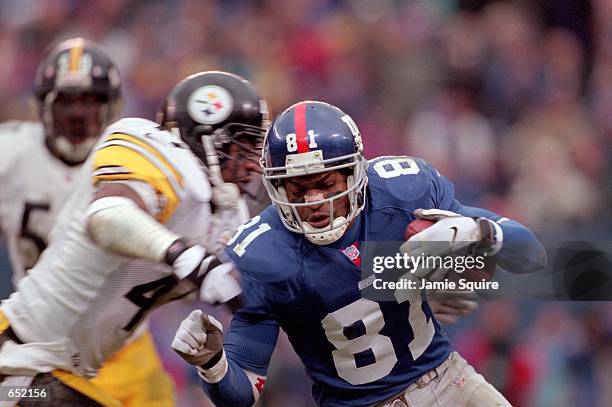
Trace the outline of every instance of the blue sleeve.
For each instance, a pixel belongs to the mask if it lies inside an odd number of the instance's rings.
[[[474,217],[483,217],[497,222],[503,231],[503,245],[496,257],[497,265],[507,271],[514,273],[528,273],[540,270],[545,267],[547,259],[546,253],[542,245],[533,233],[529,229],[518,222],[507,218],[503,218],[492,212],[481,208],[465,206],[461,205],[457,200],[455,208],[451,210],[465,216]]]
[[[216,407],[251,407],[255,402],[252,390],[252,386],[245,373],[236,363],[228,359],[228,370],[226,374],[220,382],[213,384],[209,384],[201,379],[201,384],[204,391]]]
[[[518,222],[500,216],[488,210],[480,208],[465,206],[455,199],[453,184],[445,177],[439,174],[434,168],[427,164],[427,170],[430,176],[431,184],[431,194],[434,207],[455,212],[465,216],[474,217],[483,217],[498,223],[503,232],[503,247],[497,255],[497,265],[507,271],[514,273],[526,273],[533,272],[543,269],[546,264],[546,253],[542,245],[533,233],[529,229]]]
[[[224,346],[228,359],[234,361],[242,368],[260,375],[265,376],[269,365],[270,359],[275,347],[279,332],[279,326],[277,321],[269,319],[265,320],[240,312],[234,316],[229,331],[226,336]]]
[[[276,300],[274,291],[257,281],[242,273],[243,307],[235,313],[224,341],[224,348],[228,362],[228,372],[220,382],[212,384],[202,381],[202,387],[213,403],[218,406],[251,406],[255,402],[251,383],[246,375],[244,370],[265,376],[276,344],[279,332],[279,324],[273,312],[273,305]]]
[[[239,407],[246,406],[252,406],[255,402],[251,383],[247,377],[245,371],[246,370],[265,376],[277,340],[279,329],[276,321],[270,321],[250,320],[248,316],[242,315],[235,315],[225,339],[224,347],[228,362],[228,371],[220,382],[211,384],[201,381],[203,389],[213,403],[217,406]]]

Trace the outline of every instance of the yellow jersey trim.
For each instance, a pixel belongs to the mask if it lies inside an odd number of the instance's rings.
[[[137,180],[147,183],[156,191],[159,196],[163,197],[161,204],[162,210],[157,219],[164,224],[173,214],[180,202],[180,198],[171,181],[163,170],[159,168],[156,164],[135,150],[123,145],[109,145],[95,152],[94,161],[94,171],[101,170],[105,167],[121,166],[129,172],[116,173],[118,174],[99,172],[93,175],[93,182],[96,186],[99,182],[106,181]]]
[[[134,136],[124,133],[113,133],[106,138],[105,141],[106,142],[114,140],[124,140],[139,146],[143,148],[153,155],[173,174],[179,185],[184,186],[183,176],[180,173],[156,148],[142,140]]]

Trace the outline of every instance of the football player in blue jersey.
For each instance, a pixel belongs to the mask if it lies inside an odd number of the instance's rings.
[[[196,310],[179,326],[172,348],[188,362],[196,366],[206,395],[218,406],[249,406],[255,403],[264,386],[268,366],[280,328],[284,330],[314,383],[313,395],[318,404],[324,406],[509,406],[505,398],[452,349],[426,301],[419,295],[396,301],[374,301],[365,298],[360,291],[359,241],[402,241],[407,224],[419,217],[439,220],[425,231],[432,240],[447,240],[451,229],[465,240],[473,241],[480,254],[496,255],[498,265],[516,274],[542,269],[546,260],[544,249],[532,233],[520,224],[486,210],[462,205],[455,199],[453,185],[422,159],[410,157],[381,157],[368,162],[362,155],[362,142],[358,128],[351,118],[336,107],[321,102],[305,101],[293,105],[278,116],[267,133],[262,160],[264,182],[273,204],[239,228],[225,250],[241,272],[244,304],[234,316],[227,334],[214,318]]]

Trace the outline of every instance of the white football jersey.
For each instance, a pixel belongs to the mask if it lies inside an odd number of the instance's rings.
[[[142,119],[123,119],[106,129],[94,151],[78,175],[72,194],[63,208],[51,233],[49,246],[33,269],[18,285],[18,289],[1,306],[15,332],[27,344],[23,345],[6,344],[0,353],[0,373],[42,372],[60,368],[91,377],[107,358],[123,346],[128,337],[154,307],[185,296],[196,289],[190,281],[177,281],[170,267],[111,254],[96,246],[85,232],[85,213],[98,183],[115,181],[140,184],[153,195],[143,200],[153,206],[156,218],[177,234],[196,241],[206,241],[214,223],[210,203],[212,191],[201,163],[176,135],[159,129],[156,123]],[[237,209],[233,219],[236,228],[246,218]]]
[[[48,243],[47,237],[60,208],[71,191],[79,166],[69,166],[51,154],[45,145],[44,129],[41,123],[12,121],[0,124],[0,229],[5,235],[11,260],[14,284],[25,275],[25,271],[33,266]]]

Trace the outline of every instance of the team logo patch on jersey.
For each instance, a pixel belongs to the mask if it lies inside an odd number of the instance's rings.
[[[344,255],[350,260],[358,267],[360,267],[360,253],[358,247],[358,242],[354,242],[354,243],[346,248],[341,250]]]
[[[230,94],[226,89],[219,86],[209,85],[196,89],[191,95],[187,104],[189,115],[196,121],[205,124],[214,124],[219,123],[226,119],[231,113],[233,105],[233,100]]]

